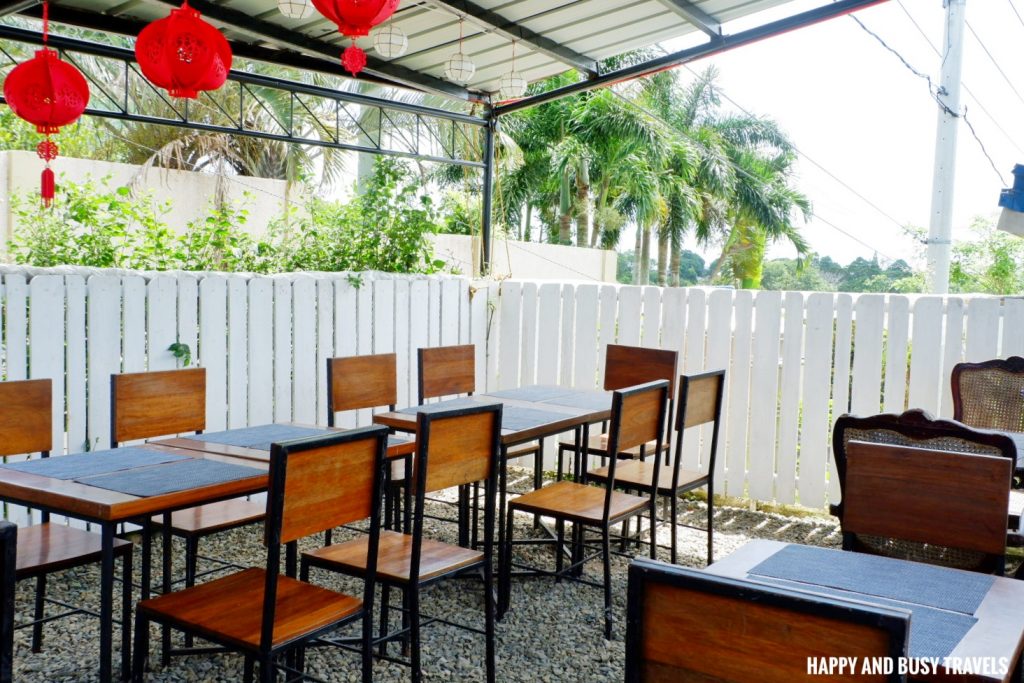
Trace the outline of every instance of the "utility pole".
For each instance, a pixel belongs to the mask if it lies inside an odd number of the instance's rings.
[[[946,11],[945,37],[943,43],[945,47],[941,69],[939,90],[936,95],[939,106],[934,163],[931,209],[927,247],[927,270],[928,288],[932,293],[943,294],[948,293],[950,263],[958,124],[961,110],[960,99],[966,0],[944,0]]]

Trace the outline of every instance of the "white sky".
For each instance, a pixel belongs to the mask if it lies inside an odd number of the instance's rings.
[[[720,69],[722,90],[746,110],[776,119],[801,151],[899,222],[928,227],[937,109],[926,84],[849,17],[842,17],[731,51],[690,65],[697,72],[711,62]],[[970,120],[1003,177],[1001,182],[970,132],[960,121],[954,214],[954,239],[968,235],[967,225],[974,216],[996,214],[999,190],[1012,182],[1011,168],[1024,159],[1024,97],[1014,93],[968,28],[965,34],[963,82],[975,97],[964,91],[961,98]],[[815,218],[803,230],[814,251],[845,263],[860,255],[870,257],[873,252],[923,265],[923,246],[905,237],[896,224],[802,157],[796,184],[813,200],[815,213],[872,246],[863,246]],[[940,60],[908,17],[904,7],[941,50],[945,17],[942,0],[894,0],[859,12],[856,16],[919,70],[937,82]],[[966,0],[966,18],[1018,91],[1024,95],[1024,63],[1017,48],[1024,43],[1024,25],[1017,18],[1010,3],[1024,16],[1024,0]],[[770,14],[769,19],[821,3],[799,1]],[[790,256],[792,248],[774,247],[770,256]],[[726,24],[725,33],[733,33],[752,22]],[[692,41],[664,45],[673,50]],[[632,246],[626,235],[619,249]],[[684,81],[693,76],[682,66]]]

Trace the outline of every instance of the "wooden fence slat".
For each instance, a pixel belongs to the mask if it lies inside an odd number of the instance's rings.
[[[579,285],[576,292],[575,335],[574,386],[587,389],[595,387],[598,381],[597,370],[599,303],[599,289],[597,285],[589,284]]]
[[[487,361],[488,346],[487,331],[490,312],[488,306],[488,288],[484,285],[470,290],[470,339],[475,347],[475,385],[480,388],[489,389],[487,374],[488,359]],[[410,386],[415,387],[415,383]]]
[[[797,456],[800,413],[800,379],[802,371],[804,327],[804,298],[801,292],[786,292],[784,298],[784,314],[781,359],[781,373],[780,400],[778,415],[778,444],[776,454],[776,475],[775,500],[783,505],[796,503],[797,487]]]
[[[642,288],[638,286],[624,286],[619,289],[619,305],[617,343],[632,346],[639,346],[641,338],[642,306]]]
[[[558,383],[564,386],[571,386],[573,381],[574,356],[576,335],[575,324],[575,307],[576,285],[572,284],[563,284],[562,289],[561,345],[560,350],[561,357],[559,362],[560,374]]]
[[[967,317],[965,325],[966,339],[966,346],[964,359],[969,362],[978,362],[995,358],[998,353],[1000,320],[1002,306],[998,298],[979,297],[970,299],[967,308]]]
[[[829,401],[831,385],[830,374],[832,363],[833,329],[835,298],[832,293],[816,293],[808,296],[805,306],[806,314],[802,401],[802,418],[800,432],[800,448],[798,466],[799,485],[798,490],[800,504],[819,509],[825,505],[826,498],[828,443],[831,432]]]
[[[86,370],[87,355],[86,346],[86,281],[81,275],[68,275],[66,279],[66,375],[66,398],[68,430],[66,452],[77,453],[86,450],[87,445]]]
[[[394,303],[394,350],[396,357],[397,399],[399,404],[404,407],[410,404],[410,336],[410,301],[411,289],[409,280],[395,280]]]
[[[459,344],[460,312],[462,303],[461,288],[458,280],[452,279],[441,280],[441,334],[440,343],[445,346]]]
[[[521,296],[521,331],[520,344],[521,348],[520,363],[520,382],[524,385],[535,384],[537,375],[537,359],[538,337],[537,321],[538,305],[538,285],[534,282],[523,282]]]
[[[110,447],[110,376],[120,371],[121,279],[115,276],[93,276],[88,279],[87,319],[88,427],[89,450],[102,450]]]
[[[177,342],[187,346],[191,354],[195,354],[198,341],[198,280],[194,277],[182,275],[178,278],[177,307]],[[270,339],[271,334],[272,316],[268,321],[264,334]],[[265,278],[258,278],[259,282],[271,282]]]
[[[908,341],[910,317],[909,299],[904,296],[889,296],[888,301],[889,310],[887,321],[884,397],[884,412],[903,412],[906,407],[908,360]]]
[[[687,374],[695,374],[703,371],[705,366],[706,318],[706,292],[698,288],[692,288],[687,291],[685,345],[678,359],[678,370]],[[692,430],[683,443],[683,467],[695,471],[702,469],[701,457],[704,438],[711,435],[701,428]]]
[[[537,383],[552,385],[559,383],[559,366],[560,354],[558,350],[563,347],[560,340],[561,330],[561,286],[555,283],[543,283],[538,289],[538,336],[543,335],[543,341],[538,343],[537,368]]]
[[[316,281],[310,276],[298,276],[293,281],[293,349],[292,362],[293,374],[292,401],[294,422],[314,424],[316,420],[316,309]]]
[[[747,476],[747,443],[750,387],[752,327],[753,319],[753,296],[749,289],[735,292],[734,307],[733,350],[731,365],[727,372],[730,400],[728,406],[727,435],[725,455],[726,466],[725,489],[728,496],[737,497],[745,495]]]
[[[122,359],[120,371],[125,372],[142,372],[147,369],[146,358],[147,304],[147,284],[141,276],[127,276],[122,279]]]
[[[147,347],[147,367],[150,371],[175,369],[177,362],[169,347],[177,341],[177,283],[175,277],[165,276],[156,276],[147,283],[147,307],[146,311],[147,329],[146,335]]]
[[[274,406],[273,347],[274,281],[268,278],[254,278],[249,282],[247,307],[248,313],[248,381],[248,420],[251,425],[267,424],[274,421]]]
[[[831,421],[833,425],[836,419],[843,414],[850,412],[850,382],[853,305],[853,299],[849,294],[841,293],[836,298],[833,380]],[[828,497],[830,501],[837,501],[840,497],[837,473],[830,448]]]
[[[603,379],[605,371],[605,361],[608,344],[614,344],[616,340],[618,292],[618,287],[611,285],[602,285],[600,289],[599,302],[600,307],[599,322],[599,337],[597,379],[599,388],[603,386]]]
[[[429,283],[425,280],[417,280],[412,283],[410,291],[410,320],[409,324],[410,336],[409,363],[409,392],[408,405],[415,405],[418,401],[418,349],[429,346]],[[487,291],[483,290],[477,293],[486,308]]]
[[[1008,298],[1003,300],[1003,317],[1002,336],[999,355],[1005,357],[1024,355],[1024,299],[1016,298]]]
[[[248,426],[248,399],[247,395],[248,385],[248,298],[247,281],[241,277],[233,276],[227,280],[227,317],[228,349],[227,364],[228,428],[233,429]]]
[[[936,416],[939,408],[943,313],[943,298],[934,296],[919,297],[914,303],[912,330],[908,406],[923,409]]]
[[[521,355],[520,341],[521,321],[521,284],[513,281],[505,281],[500,284],[499,297],[499,334],[497,351],[499,355],[498,370],[498,389],[508,389],[518,387],[520,383],[519,374]]]
[[[327,424],[327,394],[328,390],[326,372],[326,360],[335,356],[334,283],[326,277],[317,277],[316,282],[316,344],[315,351],[309,350],[315,356],[314,365],[314,372],[316,385],[316,414],[317,424]]]
[[[641,329],[641,345],[650,348],[662,348],[661,335],[661,323],[662,291],[660,287],[647,286],[642,288],[643,311]]]
[[[851,405],[852,412],[859,415],[871,415],[880,412],[881,404],[882,370],[882,332],[884,328],[884,318],[885,298],[879,295],[868,294],[859,296],[854,307],[856,322],[854,336]]]
[[[228,314],[227,307],[227,279],[221,275],[209,275],[199,283],[199,313],[200,339],[198,347],[198,364],[206,368],[207,392],[207,408],[206,427],[207,431],[217,431],[226,429],[228,424],[227,403],[227,392],[228,372],[227,361],[228,345],[226,323]]]
[[[755,324],[752,347],[753,359],[751,374],[751,394],[749,451],[749,486],[750,496],[757,500],[772,500],[774,493],[774,456],[777,432],[778,369],[781,314],[781,292],[761,291],[755,297]]]
[[[274,418],[275,422],[288,422],[292,420],[292,290],[291,278],[282,276],[273,278],[274,303],[273,351],[274,357],[273,372]]]
[[[64,452],[65,340],[65,285],[63,276],[48,275],[33,277],[29,284],[29,310],[30,378],[49,378],[52,382],[51,406],[53,419],[51,424],[52,452],[58,455]]]
[[[946,303],[946,322],[943,338],[943,359],[941,371],[939,378],[940,384],[940,403],[939,416],[951,418],[953,413],[950,379],[953,366],[964,360],[964,335],[965,301],[960,298],[947,298]]]
[[[708,370],[726,369],[725,385],[723,389],[723,399],[718,449],[715,472],[715,493],[722,494],[725,490],[726,443],[728,432],[730,372],[729,368],[732,349],[732,316],[733,310],[732,291],[727,289],[716,289],[709,293],[707,299],[707,357],[706,366]],[[710,456],[710,432],[705,429],[706,445],[702,444],[703,452]],[[683,336],[681,331],[674,346],[678,347]],[[685,309],[680,302],[679,308],[685,316]]]

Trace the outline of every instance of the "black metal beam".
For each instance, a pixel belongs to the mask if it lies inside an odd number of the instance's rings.
[[[207,18],[280,47],[340,59],[341,48],[334,44],[305,35],[271,22],[260,20],[246,13],[205,0],[190,0],[189,4]],[[368,55],[366,72],[393,84],[464,100],[484,100],[484,96],[445,80],[426,74]],[[182,4],[177,0],[158,0],[165,4],[176,6]]]
[[[18,13],[39,4],[40,0],[3,0],[0,4],[0,17]]]
[[[498,13],[466,0],[430,0],[435,4],[447,9],[455,14],[468,16],[483,24],[507,39],[521,42],[534,50],[592,76],[598,75],[598,62],[526,27],[519,23],[509,20]]]
[[[642,77],[692,61],[719,53],[810,25],[848,14],[861,9],[884,3],[889,0],[838,0],[829,4],[735,34],[724,36],[702,45],[680,51],[598,76],[589,80],[583,81],[508,103],[492,107],[493,116],[501,116],[583,92]]]
[[[706,12],[689,0],[658,0],[664,5],[711,37],[717,38],[722,36],[721,22]]]
[[[493,226],[493,203],[495,152],[495,141],[498,124],[498,120],[492,117],[488,119],[488,124],[485,132],[483,186],[482,191],[481,267],[480,277],[486,277],[490,272],[492,255],[491,254],[491,246]]]

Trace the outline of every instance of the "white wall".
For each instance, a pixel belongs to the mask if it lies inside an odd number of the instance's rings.
[[[182,230],[189,221],[205,214],[217,190],[218,177],[212,174],[151,168],[144,171],[136,165],[61,157],[51,164],[59,183],[65,179],[80,183],[90,178],[99,187],[103,179],[109,176],[108,185],[111,189],[136,183],[135,187],[152,192],[156,204],[172,201],[172,211],[163,218],[172,229]],[[14,193],[31,196],[38,194],[43,163],[33,151],[5,151],[0,153],[0,250],[5,249],[13,230],[10,199]],[[244,202],[249,212],[247,229],[255,234],[265,231],[270,220],[285,211],[285,181],[248,177],[224,179],[224,196],[235,202]]]
[[[592,281],[601,282],[616,282],[617,254],[612,251],[499,239],[495,239],[492,251],[492,274],[497,280],[510,277],[527,279]],[[432,237],[437,257],[445,260],[450,266],[467,275],[479,275],[478,269],[473,266],[479,261],[479,239],[471,236],[442,234]]]

